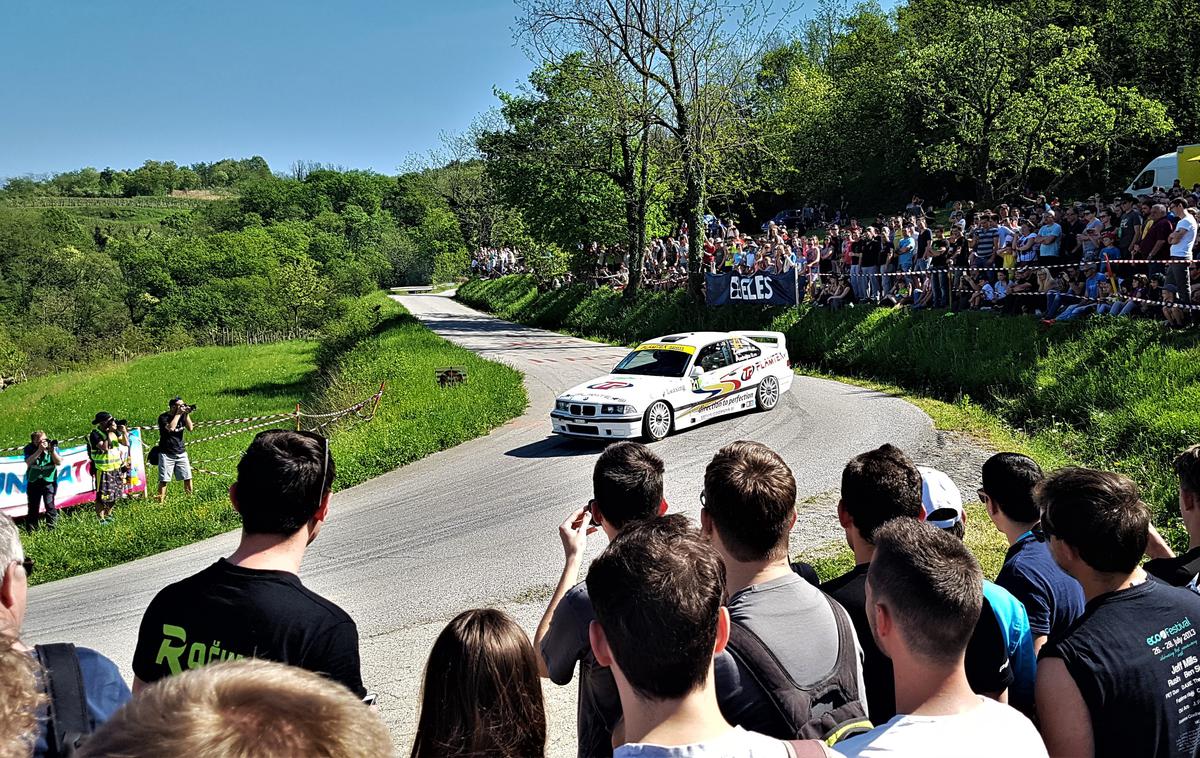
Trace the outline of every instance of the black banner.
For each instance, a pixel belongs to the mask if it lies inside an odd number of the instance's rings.
[[[797,301],[797,280],[794,272],[778,273],[763,273],[744,276],[733,274],[718,274],[706,273],[706,301],[708,306],[721,306],[738,303],[753,303],[765,305],[795,305]]]

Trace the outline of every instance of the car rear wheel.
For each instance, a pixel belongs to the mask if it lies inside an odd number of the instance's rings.
[[[775,408],[778,403],[780,395],[778,379],[773,376],[766,376],[759,384],[756,395],[757,409],[764,411],[769,411]]]
[[[670,433],[673,423],[673,413],[671,407],[665,402],[660,400],[652,404],[644,414],[643,429],[643,436],[649,441],[658,441],[664,438]]]

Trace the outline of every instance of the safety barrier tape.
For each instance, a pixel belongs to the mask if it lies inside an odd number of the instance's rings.
[[[1057,293],[1068,300],[1068,304],[1085,303],[1107,303],[1122,304],[1127,301],[1131,301],[1150,305],[1187,310],[1200,311],[1200,305],[1177,303],[1169,303],[1130,296],[1117,296],[1107,299],[1100,299],[1066,293]],[[1006,297],[1012,296],[1017,297],[1038,297],[1045,298],[1052,293],[1044,292],[1007,292]],[[959,288],[950,291],[961,293],[974,293],[978,290]]]

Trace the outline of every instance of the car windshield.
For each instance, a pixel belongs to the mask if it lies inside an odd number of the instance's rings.
[[[638,349],[628,354],[611,373],[618,374],[671,377],[683,377],[692,353],[679,350]]]

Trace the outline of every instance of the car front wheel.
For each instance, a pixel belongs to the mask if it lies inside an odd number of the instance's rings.
[[[658,441],[664,438],[670,433],[673,422],[673,413],[670,406],[665,402],[660,400],[652,404],[644,414],[643,429],[643,436],[649,441]]]
[[[780,396],[778,379],[773,376],[767,376],[759,384],[757,391],[757,409],[764,411],[769,411],[777,406]]]

